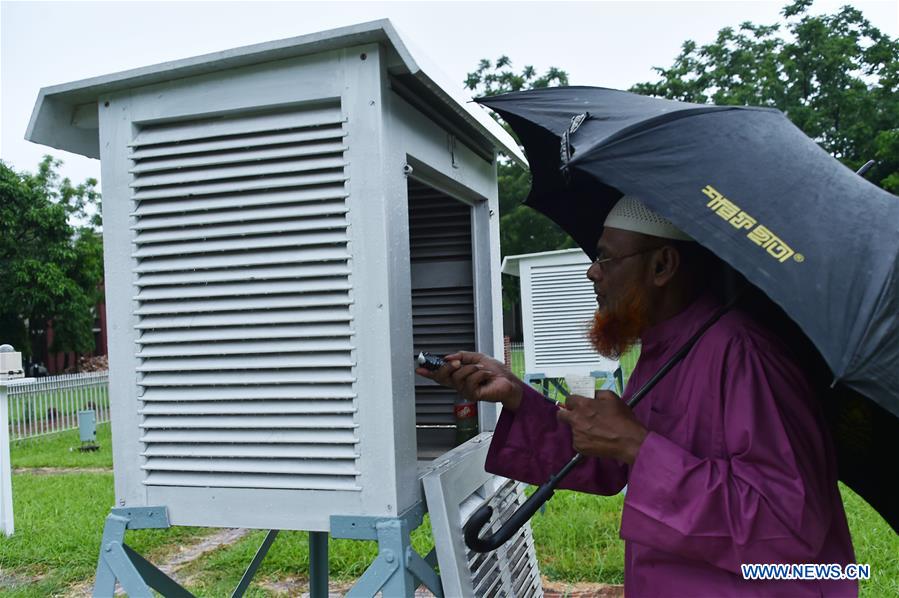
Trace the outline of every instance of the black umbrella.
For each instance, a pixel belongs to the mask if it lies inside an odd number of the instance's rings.
[[[633,194],[730,265],[775,304],[768,311],[769,316],[785,315],[797,326],[798,342],[811,341],[821,362],[814,374],[828,377],[821,393],[837,448],[840,479],[867,500],[899,533],[899,350],[899,199],[862,178],[828,154],[776,109],[689,104],[600,88],[567,86],[512,93],[476,100],[496,111],[516,132],[527,154],[533,178],[526,204],[554,219],[593,259],[604,219],[622,193]]]

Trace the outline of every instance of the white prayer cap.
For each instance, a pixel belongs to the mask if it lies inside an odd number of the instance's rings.
[[[691,241],[694,240],[674,226],[671,222],[649,209],[638,199],[631,195],[623,195],[609,213],[604,223],[604,227],[615,228],[668,239]]]

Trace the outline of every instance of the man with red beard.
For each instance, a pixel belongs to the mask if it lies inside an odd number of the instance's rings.
[[[589,336],[600,354],[616,357],[639,339],[642,352],[622,397],[600,390],[593,399],[572,395],[561,410],[516,378],[499,362],[482,354],[465,352],[447,356],[448,364],[436,372],[416,371],[458,391],[469,399],[503,403],[486,464],[487,471],[534,484],[543,484],[577,452],[587,457],[565,479],[559,487],[613,496],[627,484],[620,533],[625,542],[625,593],[629,596],[857,596],[857,582],[850,580],[744,580],[740,565],[758,563],[853,563],[854,555],[838,486],[834,448],[809,379],[777,336],[739,309],[732,309],[713,324],[686,355],[632,411],[625,403],[721,306],[708,286],[713,258],[676,228],[633,197],[625,196],[611,209],[587,276],[594,284],[599,306]]]

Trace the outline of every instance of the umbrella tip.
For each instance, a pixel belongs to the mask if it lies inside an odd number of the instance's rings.
[[[864,176],[872,167],[876,165],[876,160],[868,160],[858,171],[857,169],[856,174],[864,177]]]

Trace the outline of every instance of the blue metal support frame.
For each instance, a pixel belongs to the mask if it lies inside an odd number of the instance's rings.
[[[137,598],[152,598],[151,587],[166,597],[183,598],[194,598],[192,594],[125,544],[124,537],[126,530],[135,529],[162,529],[170,527],[167,511],[165,507],[137,507],[133,508],[113,508],[106,520],[99,555],[93,597],[105,598],[114,596],[117,581],[128,595]]]
[[[553,385],[563,396],[568,396],[568,390],[561,385],[561,378],[551,377],[547,377],[544,373],[537,373],[526,373],[524,376],[524,382],[529,385],[539,383],[542,388],[542,393],[545,397],[549,398],[549,384]],[[601,387],[602,390],[612,390],[621,396],[624,387],[622,371],[620,367],[613,372],[601,371],[597,370],[590,373],[594,378],[604,378],[605,381]]]
[[[280,530],[270,530],[264,539],[261,545],[241,579],[237,587],[232,594],[232,598],[238,598],[242,597],[248,588],[254,576],[276,538]]]
[[[419,585],[423,584],[438,598],[442,598],[443,594],[439,576],[434,569],[432,554],[423,559],[412,547],[410,533],[422,523],[425,510],[423,503],[419,503],[397,517],[331,516],[331,535],[338,538],[378,541],[379,551],[378,556],[347,594],[347,598],[359,598],[373,596],[380,592],[385,596],[398,597],[412,597]]]
[[[310,598],[328,598],[329,594],[329,588],[328,584],[329,578],[328,545],[329,537],[327,532],[314,532],[309,532],[309,571],[310,585],[309,592]]]

